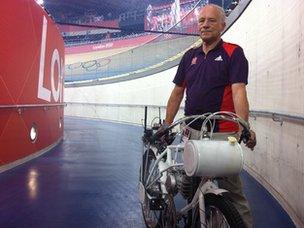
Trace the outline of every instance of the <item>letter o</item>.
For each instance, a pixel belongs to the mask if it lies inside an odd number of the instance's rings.
[[[60,61],[59,53],[57,49],[56,48],[53,52],[51,64],[51,88],[53,97],[56,103],[58,101],[60,93],[60,82],[61,78],[60,76],[61,72]],[[55,64],[57,61],[58,69],[58,81],[57,90],[55,87],[54,74],[54,70]]]

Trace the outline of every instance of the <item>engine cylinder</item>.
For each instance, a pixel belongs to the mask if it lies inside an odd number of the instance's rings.
[[[184,161],[184,167],[187,175],[190,176],[215,177],[220,177],[238,174],[241,170],[243,166],[243,152],[241,147],[234,137],[230,137],[227,141],[221,140],[212,140],[208,139],[198,140],[189,140],[185,145],[183,157]]]

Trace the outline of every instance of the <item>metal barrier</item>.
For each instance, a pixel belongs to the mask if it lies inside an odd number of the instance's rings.
[[[19,114],[21,114],[25,109],[34,108],[44,108],[42,109],[46,110],[51,107],[65,107],[68,105],[65,103],[61,103],[57,104],[30,104],[12,105],[0,105],[0,111],[4,109],[16,109]]]
[[[58,104],[30,104],[14,105],[0,105],[0,109],[12,109],[17,108],[15,109],[22,108],[29,108],[46,107],[52,107],[63,106],[67,106],[67,104],[65,103],[62,103]]]
[[[258,117],[271,118],[273,121],[278,122],[282,125],[284,121],[304,125],[304,116],[299,116],[287,114],[273,112],[265,111],[261,111],[253,110],[251,111],[250,112],[250,116],[255,119]]]
[[[254,118],[255,119],[258,117],[269,118],[276,122],[278,122],[282,125],[284,121],[304,125],[304,116],[300,116],[288,114],[274,112],[257,110],[251,110],[250,113],[250,117]],[[160,109],[166,109],[166,106],[150,105],[143,105],[123,104],[111,104],[91,103],[72,102],[68,102],[63,105],[67,106],[68,104],[75,105],[83,105],[94,106],[115,107],[127,107],[142,108],[149,107],[147,108]],[[183,110],[184,108],[182,105],[179,110]]]

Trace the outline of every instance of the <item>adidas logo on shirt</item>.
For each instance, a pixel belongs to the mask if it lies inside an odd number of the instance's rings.
[[[223,61],[222,56],[220,54],[218,57],[213,60],[217,61]]]

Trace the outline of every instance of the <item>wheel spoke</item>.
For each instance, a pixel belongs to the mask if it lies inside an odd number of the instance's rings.
[[[219,209],[213,206],[210,206],[207,211],[208,211],[206,215],[209,215],[207,216],[206,217],[206,222],[208,227],[213,227],[211,228],[217,227],[221,228],[222,227],[230,227],[225,217]]]

